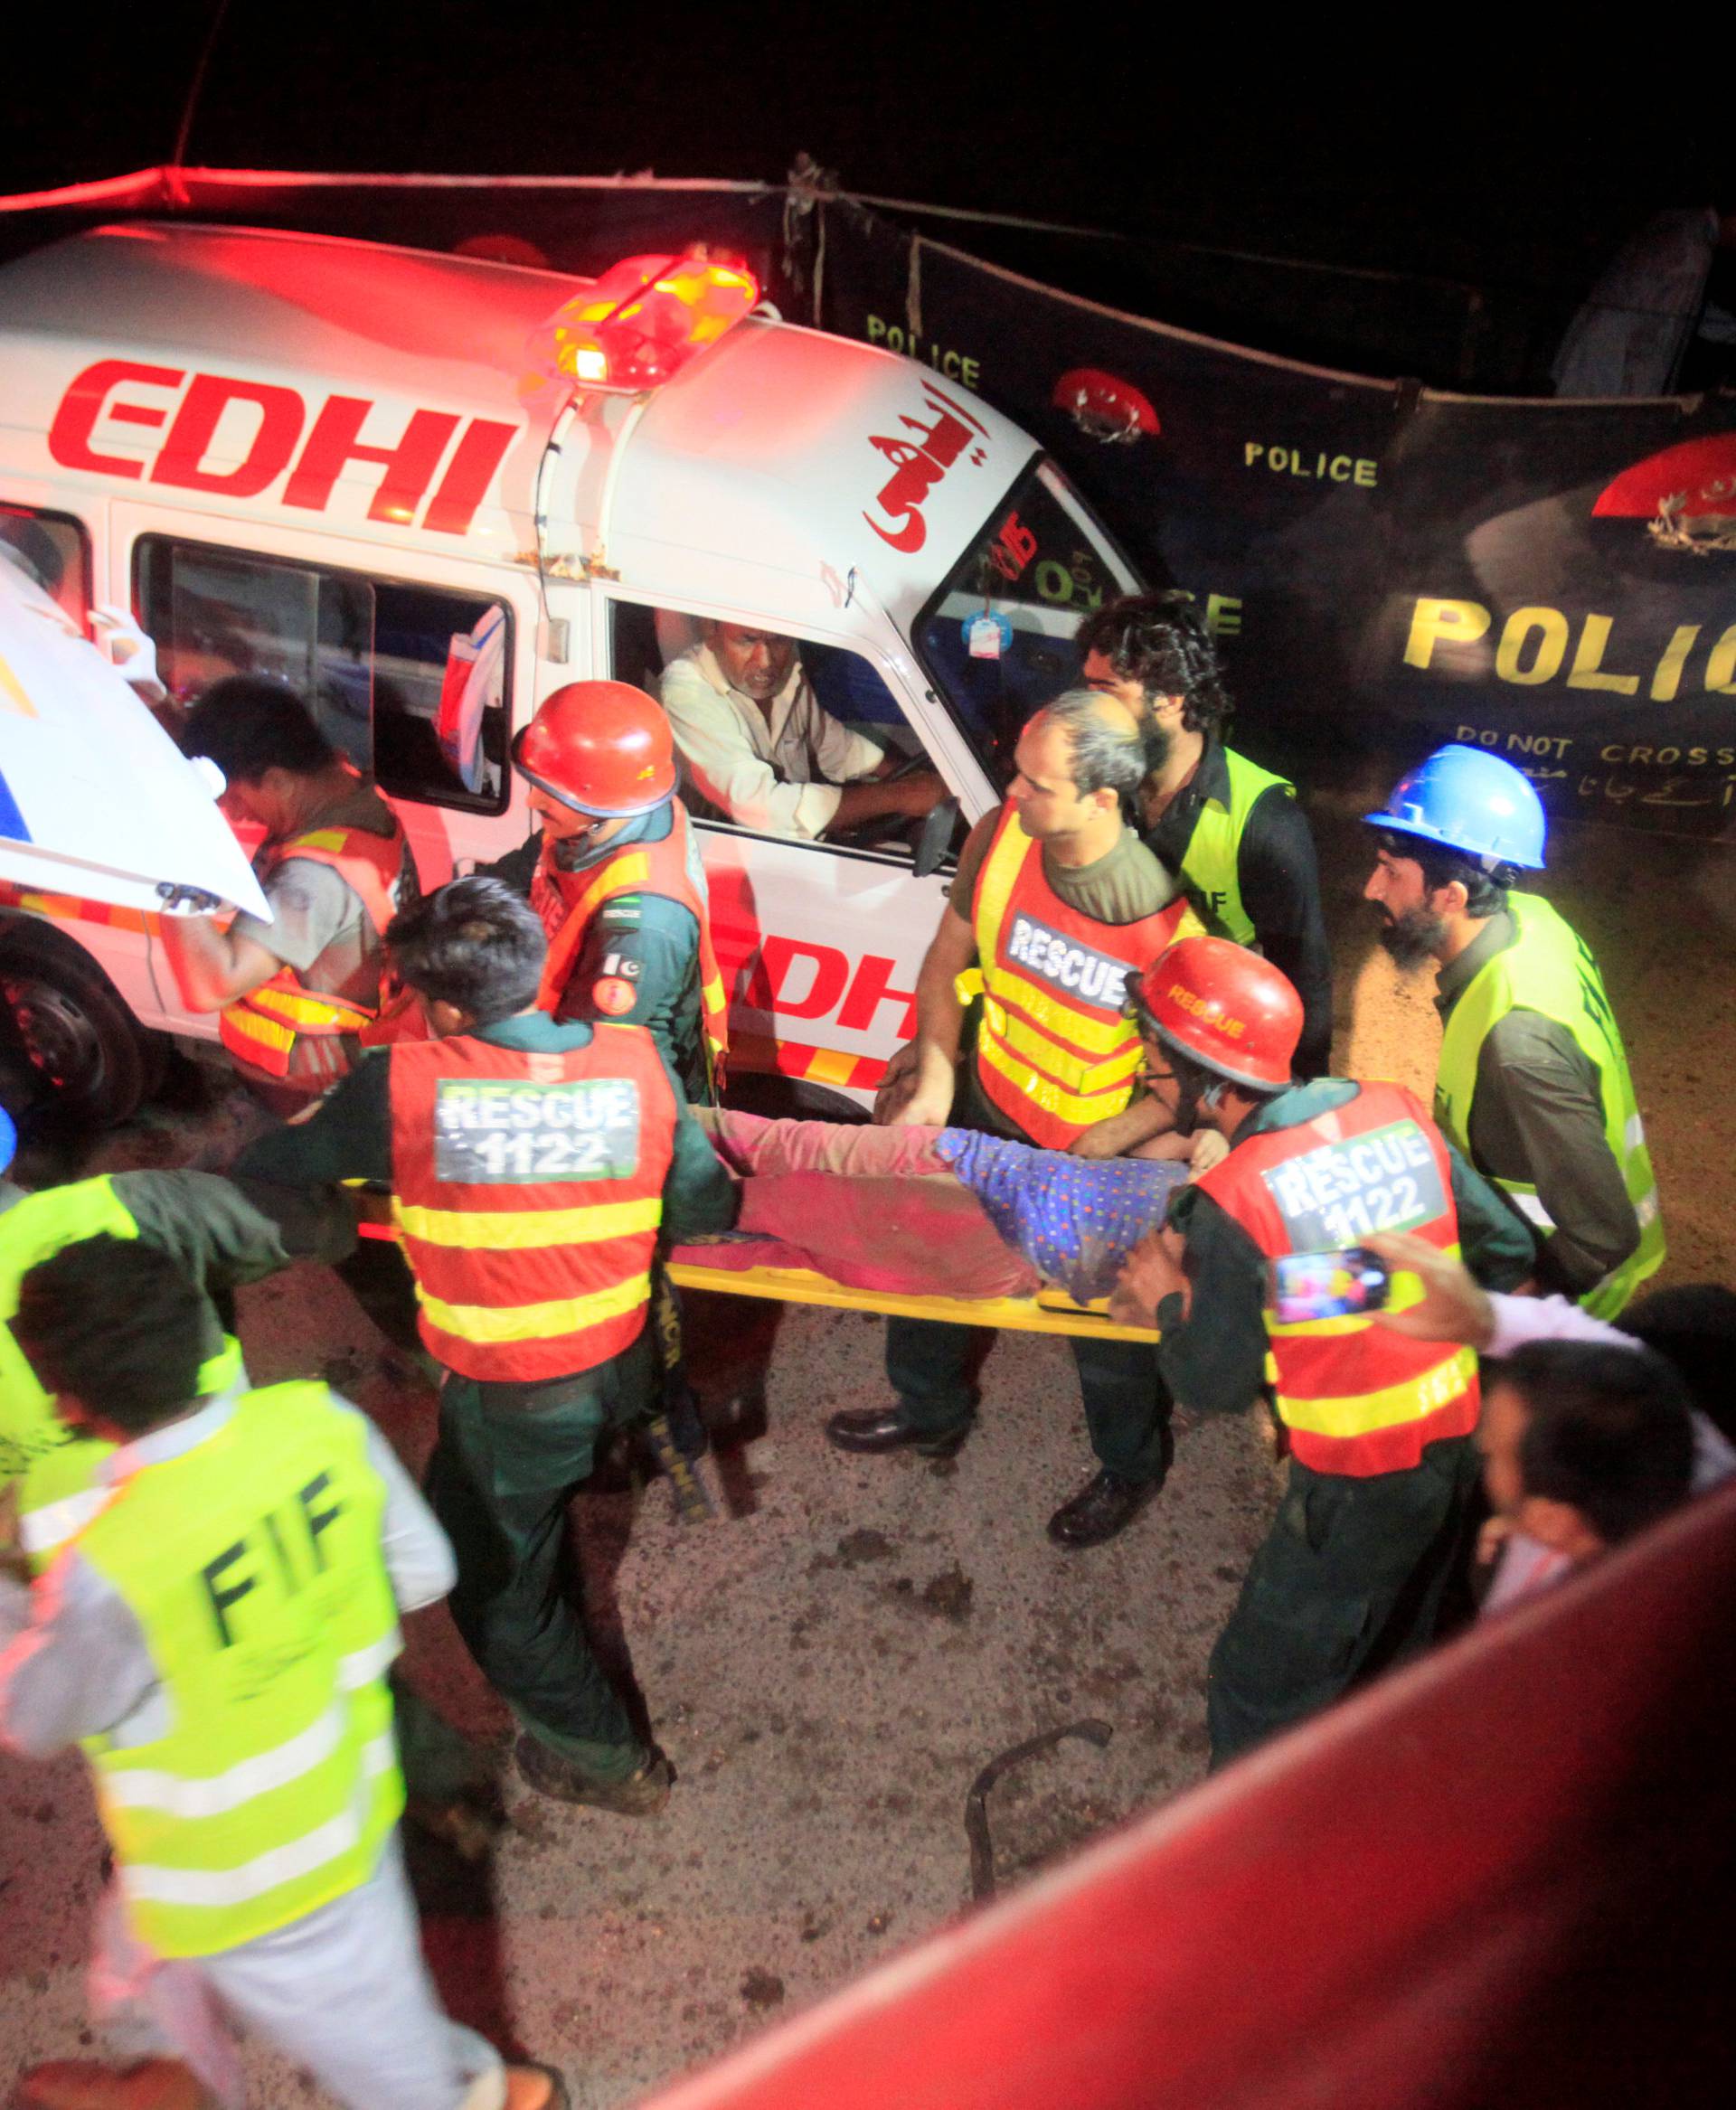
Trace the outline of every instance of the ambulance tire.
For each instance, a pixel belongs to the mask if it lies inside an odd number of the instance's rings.
[[[102,969],[76,943],[32,921],[15,918],[0,925],[0,989],[47,1104],[60,1119],[80,1127],[99,1128],[124,1122],[163,1081],[171,1045],[166,1039],[139,1025]]]

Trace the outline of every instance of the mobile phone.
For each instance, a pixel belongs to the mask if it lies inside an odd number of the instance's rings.
[[[1341,1249],[1297,1252],[1276,1257],[1271,1262],[1271,1290],[1275,1316],[1280,1323],[1297,1323],[1376,1311],[1388,1304],[1391,1285],[1387,1266],[1377,1254],[1362,1246]]]

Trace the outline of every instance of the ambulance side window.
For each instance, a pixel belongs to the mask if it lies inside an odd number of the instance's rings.
[[[0,561],[10,562],[52,598],[69,617],[83,628],[90,607],[90,567],[88,536],[81,523],[71,515],[5,504],[0,506]]]
[[[223,675],[260,674],[284,681],[307,702],[327,739],[392,796],[481,812],[500,812],[507,796],[506,741],[511,626],[505,608],[483,597],[149,536],[137,545],[138,592],[144,626],[156,642],[159,671],[173,697],[188,705]]]
[[[927,766],[924,746],[896,697],[868,657],[847,647],[779,637],[772,626],[754,626],[746,620],[722,626],[727,636],[762,639],[756,670],[761,672],[768,652],[790,655],[818,710],[804,717],[811,737],[785,736],[771,761],[779,786],[851,781],[873,775],[887,757],[892,765]],[[704,624],[684,611],[617,600],[611,603],[611,674],[664,701],[677,685],[704,702],[703,721],[714,717],[703,683],[722,666],[716,640],[708,641]],[[726,765],[732,748],[731,706],[719,696],[714,725],[722,744],[687,749],[679,715],[675,724],[684,802],[700,817],[731,823],[754,834],[807,840],[807,830],[768,817],[752,806],[725,810],[706,796],[698,775]],[[826,840],[898,850],[899,826],[883,822],[848,832],[828,830]],[[713,739],[713,727],[709,722],[689,735],[689,743]],[[750,754],[746,734],[741,735],[741,752]]]

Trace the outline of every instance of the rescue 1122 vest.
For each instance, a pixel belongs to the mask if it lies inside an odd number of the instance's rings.
[[[229,1053],[276,1079],[290,1075],[297,1040],[356,1035],[376,1014],[379,1004],[307,989],[294,968],[286,964],[266,982],[225,1007],[219,1021],[220,1039]],[[343,825],[317,829],[270,846],[255,865],[261,881],[291,858],[324,864],[336,871],[361,901],[375,937],[381,940],[398,907],[407,871],[412,870],[403,829],[397,824],[389,837]]]
[[[1480,1052],[1488,1033],[1507,1013],[1518,1007],[1539,1013],[1566,1029],[1598,1075],[1604,1138],[1620,1170],[1641,1233],[1635,1251],[1578,1300],[1592,1315],[1610,1320],[1619,1314],[1640,1284],[1657,1271],[1666,1254],[1657,1188],[1623,1043],[1595,961],[1583,941],[1543,898],[1514,890],[1506,901],[1517,932],[1514,942],[1487,960],[1459,995],[1446,1021],[1435,1091],[1435,1117],[1458,1151],[1475,1164],[1468,1139]],[[1557,1229],[1533,1184],[1487,1173],[1542,1239]]]
[[[1287,1253],[1346,1248],[1376,1231],[1408,1230],[1455,1258],[1459,1241],[1448,1155],[1442,1137],[1411,1094],[1392,1083],[1361,1083],[1354,1099],[1300,1124],[1247,1136],[1195,1183],[1248,1234],[1268,1260]],[[1359,1478],[1413,1467],[1429,1442],[1468,1435],[1477,1424],[1479,1399],[1477,1356],[1469,1348],[1410,1339],[1362,1314],[1286,1323],[1268,1306],[1268,1374],[1297,1461],[1316,1471]],[[1210,1312],[1199,1310],[1194,1323],[1210,1323]]]
[[[551,942],[537,997],[537,1007],[556,1016],[592,919],[607,901],[625,893],[646,893],[675,900],[694,917],[698,931],[701,1004],[707,1067],[714,1089],[721,1089],[728,1041],[726,993],[712,946],[705,878],[688,816],[679,799],[672,799],[672,830],[661,842],[631,843],[598,865],[575,873],[563,871],[556,861],[557,845],[545,835],[531,890],[531,900],[542,919]]]
[[[389,1052],[394,1221],[415,1279],[423,1342],[446,1368],[482,1382],[535,1382],[592,1370],[628,1347],[643,1330],[651,1291],[651,1270],[677,1117],[676,1098],[655,1042],[645,1028],[597,1024],[589,1046],[564,1052],[524,1052],[469,1036],[395,1045]]]
[[[113,1446],[80,1435],[61,1419],[10,1331],[23,1278],[33,1267],[69,1246],[99,1235],[135,1239],[139,1227],[108,1176],[100,1176],[27,1194],[0,1214],[0,1488],[16,1481],[20,1543],[38,1568],[92,1512],[96,1466]],[[221,1348],[200,1368],[200,1396],[220,1393],[238,1382],[242,1373],[240,1346],[227,1335]]]
[[[976,1041],[976,1079],[988,1100],[1035,1144],[1065,1151],[1088,1128],[1126,1108],[1142,1060],[1137,1028],[1122,1013],[1130,983],[1176,938],[1199,929],[1183,894],[1159,911],[1123,925],[1109,925],[1088,918],[1064,902],[1046,881],[1041,845],[1026,835],[1011,804],[1004,808],[976,880],[972,906],[978,966],[957,978],[960,999],[984,998]]]
[[[368,1460],[363,1418],[335,1405],[323,1385],[297,1381],[247,1394],[216,1432],[182,1455],[140,1467],[119,1483],[72,1546],[134,1613],[158,1675],[167,1726],[160,1736],[119,1747],[107,1735],[84,1739],[127,1915],[140,1940],[162,1957],[212,1955],[284,1926],[368,1879],[404,1804],[386,1675],[401,1643],[381,1541],[386,1488]]]
[[[1239,857],[1242,834],[1254,805],[1275,786],[1293,798],[1293,785],[1227,748],[1221,749],[1229,778],[1230,800],[1228,806],[1213,797],[1202,803],[1182,863],[1180,878],[1197,913],[1210,934],[1224,936],[1245,947],[1258,948],[1258,934],[1245,909],[1240,885]]]

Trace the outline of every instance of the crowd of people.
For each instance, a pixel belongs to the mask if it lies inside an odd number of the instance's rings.
[[[728,1012],[675,753],[710,756],[712,796],[784,799],[791,825],[816,834],[843,811],[927,810],[876,803],[887,773],[835,739],[837,786],[778,769],[807,702],[790,641],[714,625],[659,704],[621,683],[578,683],[546,699],[512,750],[539,828],[524,851],[422,898],[400,825],[281,686],[249,676],[216,683],[190,714],[185,740],[223,769],[231,816],[265,832],[257,865],[276,920],[176,921],[165,943],[188,1004],[221,1013],[225,1043],[286,1122],[251,1143],[229,1174],[134,1172],[0,1197],[0,1456],[27,1580],[0,1580],[0,1740],[30,1757],[84,1747],[114,1856],[92,1975],[120,2066],[64,2061],[25,2076],[21,2099],[42,2110],[237,2104],[241,2082],[225,2017],[288,2050],[356,2110],[535,2110],[563,2099],[558,2076],[502,2057],[443,2014],[422,1965],[395,1832],[404,1807],[449,1801],[399,1762],[441,1734],[394,1667],[401,1614],[439,1599],[518,1724],[517,1768],[536,1793],[632,1819],[656,1817],[673,1784],[590,1649],[564,1521],[608,1433],[649,1422],[671,1460],[695,1447],[667,1248],[732,1229],[742,1194],[693,1110],[715,1097]],[[1005,801],[970,831],[918,983],[916,1034],[886,1069],[876,1121],[1005,1138],[1082,1161],[1169,1157],[1188,1172],[1121,1270],[1109,1314],[1142,1338],[1081,1329],[1071,1341],[1096,1468],[1049,1518],[1050,1538],[1076,1556],[1127,1529],[1165,1484],[1176,1402],[1201,1415],[1269,1407],[1289,1453],[1285,1493],[1208,1667],[1210,1760],[1217,1767],[1420,1649],[1466,1606],[1475,1550],[1498,1608],[1593,1559],[1735,1467],[1719,1385],[1736,1298],[1712,1288],[1638,1294],[1665,1258],[1656,1184],[1618,1028],[1590,952],[1522,875],[1544,866],[1545,818],[1528,779],[1484,751],[1448,746],[1404,776],[1371,823],[1369,898],[1397,961],[1434,967],[1445,1034],[1432,1108],[1396,1084],[1331,1076],[1332,984],[1313,845],[1292,786],[1231,749],[1212,641],[1188,597],[1166,593],[1100,608],[1080,631],[1080,681],[1024,727]],[[420,1492],[364,1417],[320,1382],[253,1388],[227,1317],[233,1290],[298,1258],[341,1259],[354,1239],[356,1182],[386,1190],[440,1389],[438,1441]],[[825,1436],[848,1453],[956,1453],[981,1406],[972,1328],[901,1317],[887,1326],[888,1403],[833,1414]],[[1279,1315],[1274,1263],[1354,1248],[1377,1255],[1391,1284],[1385,1306]]]

